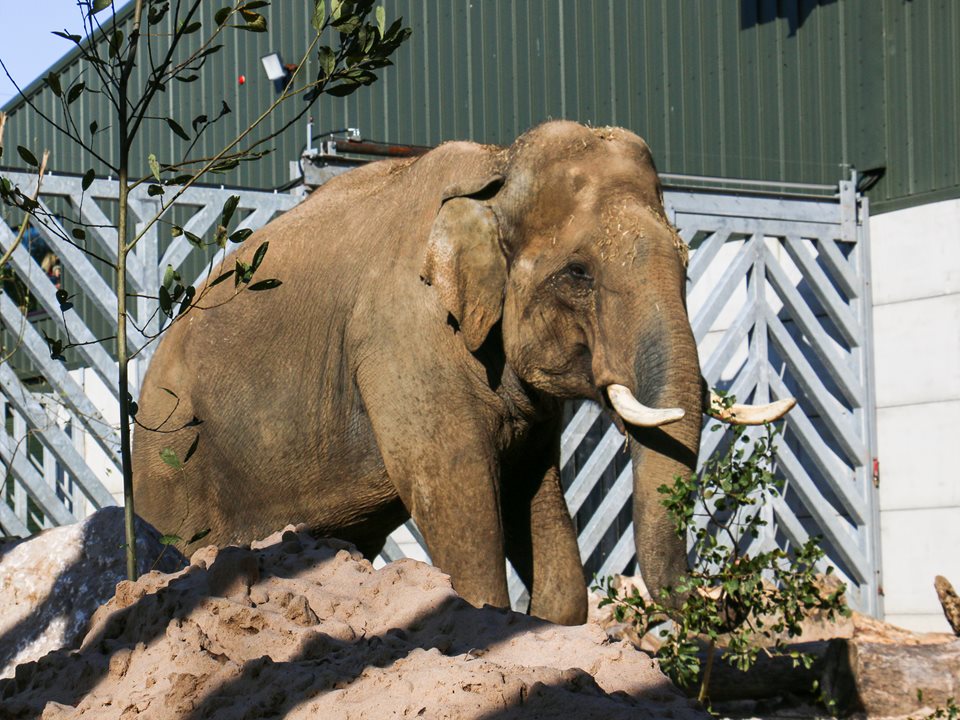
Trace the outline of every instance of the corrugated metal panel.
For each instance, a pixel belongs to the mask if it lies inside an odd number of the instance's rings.
[[[957,122],[960,117],[960,56],[957,39],[960,35],[960,6],[951,0],[905,3],[894,0],[884,0],[885,23],[884,64],[887,101],[885,114],[888,176],[885,180],[887,195],[893,199],[938,192],[957,185],[960,172],[960,147]]]
[[[860,169],[887,166],[887,177],[871,192],[874,210],[960,192],[960,146],[955,127],[960,114],[960,8],[954,0],[683,0],[396,0],[388,4],[388,14],[403,17],[415,32],[377,84],[345,99],[321,98],[313,112],[318,132],[356,125],[370,139],[430,145],[454,138],[506,144],[525,129],[546,119],[564,117],[595,124],[620,124],[647,138],[663,172],[794,182],[834,183],[850,164]],[[188,127],[192,117],[217,110],[222,96],[234,110],[227,123],[213,129],[200,149],[210,152],[249,125],[257,110],[274,95],[262,73],[258,57],[275,48],[290,62],[305,48],[309,3],[279,3],[271,9],[269,34],[235,33],[194,85],[176,85],[166,93],[164,111]],[[224,183],[273,188],[288,180],[287,162],[297,156],[305,143],[305,122],[287,131],[271,159],[223,176]],[[17,143],[54,147],[55,166],[80,171],[90,164],[26,113],[14,112],[9,131]],[[152,122],[134,153],[173,157],[184,145],[160,122]],[[103,111],[102,99],[90,95],[77,103],[82,128]],[[271,131],[293,117],[297,100],[268,122]],[[209,24],[216,5],[204,3],[203,20]],[[52,112],[51,99],[40,92],[38,102]]]

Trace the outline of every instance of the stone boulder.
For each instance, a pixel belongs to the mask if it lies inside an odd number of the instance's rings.
[[[124,524],[123,508],[113,507],[100,510],[79,523],[47,530],[20,542],[7,542],[0,546],[0,678],[12,677],[18,664],[38,659],[52,650],[77,647],[95,610],[114,595],[116,584],[126,577]],[[137,552],[140,571],[146,573],[154,567],[170,572],[182,568],[186,561],[174,548],[161,545],[158,531],[138,519],[137,530]]]

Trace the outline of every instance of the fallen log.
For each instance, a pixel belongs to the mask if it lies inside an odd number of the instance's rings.
[[[848,648],[847,662],[855,684],[859,709],[870,715],[895,715],[915,712],[927,708],[946,707],[949,699],[960,697],[960,639],[942,643],[914,645],[862,642],[855,639],[847,642]]]
[[[755,665],[747,672],[742,672],[720,660],[722,653],[718,653],[713,670],[709,694],[714,710],[724,713],[750,700],[767,710],[832,700],[830,710],[835,713],[865,712],[867,716],[893,716],[946,706],[950,698],[960,697],[960,639],[934,643],[871,642],[856,638],[837,638],[832,640],[793,645],[787,648],[812,655],[814,661],[810,667],[795,666],[790,657],[760,655]],[[696,688],[689,688],[687,693],[695,693]]]

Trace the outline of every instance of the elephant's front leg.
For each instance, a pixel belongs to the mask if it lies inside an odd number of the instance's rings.
[[[489,422],[478,416],[477,403],[432,404],[425,400],[426,390],[417,397],[407,387],[380,391],[378,383],[371,381],[360,387],[388,475],[404,504],[423,535],[434,564],[450,576],[457,593],[476,606],[487,604],[505,607],[509,605],[506,577],[504,541],[499,498],[500,471],[498,453],[493,449]]]
[[[565,501],[560,480],[558,436],[548,432],[541,445],[528,448],[504,469],[502,499],[507,555],[529,590],[531,598],[530,614],[558,623],[571,625],[585,622],[587,614],[587,589],[574,526]]]
[[[451,576],[454,587],[460,595],[476,607],[486,604],[502,607],[509,607],[505,562],[504,537],[496,489],[499,482],[498,474],[478,454],[483,451],[469,445],[460,449],[458,456],[447,461],[433,462],[418,471],[407,473],[400,483],[409,486],[400,493],[407,500],[411,515],[424,536],[431,557],[435,565]]]

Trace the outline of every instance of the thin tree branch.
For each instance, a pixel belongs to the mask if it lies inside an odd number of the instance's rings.
[[[47,124],[65,135],[74,142],[113,172],[117,173],[117,168],[98,153],[80,137],[72,133],[61,124],[56,122],[47,115],[27,96],[13,78],[2,59],[0,59],[0,67],[6,76],[14,86],[20,96],[31,110],[44,120]]]

